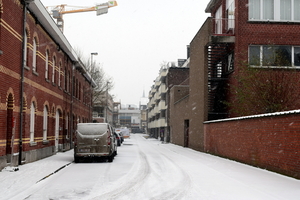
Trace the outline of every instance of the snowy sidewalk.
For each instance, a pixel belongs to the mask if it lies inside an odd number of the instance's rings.
[[[1,199],[10,199],[11,194],[15,194],[23,191],[35,184],[43,179],[59,170],[63,167],[73,162],[73,150],[65,152],[60,152],[55,155],[51,156],[35,162],[19,166],[19,170],[17,171],[11,172],[4,169],[0,172],[0,189]]]

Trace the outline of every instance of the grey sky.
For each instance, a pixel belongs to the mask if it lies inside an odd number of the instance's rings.
[[[106,74],[112,77],[114,82],[114,88],[111,93],[116,97],[114,101],[121,101],[122,104],[134,104],[138,105],[144,89],[147,97],[154,80],[158,75],[158,73],[162,62],[174,62],[178,59],[187,58],[186,48],[197,32],[209,14],[204,12],[209,0],[133,0],[117,0],[118,6],[109,9],[108,14],[97,16],[95,11],[90,12],[66,14],[63,16],[65,25],[64,32],[71,45],[76,49],[80,49],[84,54],[85,57],[89,58],[91,52],[98,52],[98,56],[93,57],[94,62],[101,63]],[[40,0],[46,6],[51,6],[65,4],[72,6],[94,6],[108,1],[83,0]]]

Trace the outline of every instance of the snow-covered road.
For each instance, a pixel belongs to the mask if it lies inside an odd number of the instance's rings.
[[[155,139],[145,139],[144,135],[138,134],[132,134],[130,139],[126,139],[122,146],[118,148],[118,154],[112,163],[73,163],[73,152],[58,153],[57,155],[32,163],[21,166],[18,172],[8,172],[4,171],[0,173],[0,199],[97,199],[108,199],[141,200],[145,199],[162,200],[176,199],[225,200],[251,200],[295,200],[300,198],[300,181],[295,179],[214,156],[171,144],[163,144]],[[71,163],[56,173],[41,181],[40,180],[60,167]]]

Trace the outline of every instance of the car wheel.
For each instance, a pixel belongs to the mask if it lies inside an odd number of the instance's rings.
[[[108,157],[108,162],[111,162],[109,163],[113,162],[114,156],[112,155]]]
[[[74,162],[77,163],[79,163],[80,162],[80,158],[76,156],[74,158]]]

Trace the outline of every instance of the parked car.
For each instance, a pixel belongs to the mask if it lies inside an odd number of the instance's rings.
[[[74,140],[75,140],[74,153],[74,160],[76,163],[85,158],[90,158],[94,159],[99,158],[103,158],[111,162],[113,161],[115,155],[117,155],[117,143],[113,133],[112,127],[107,123],[77,123],[77,128]]]
[[[124,137],[122,131],[118,130],[120,131],[117,130],[114,132],[118,133],[121,139],[121,143],[125,142],[124,141]]]
[[[121,140],[121,136],[118,134],[120,133],[114,132],[115,137],[117,141],[117,146],[121,146],[121,142],[122,144]]]

